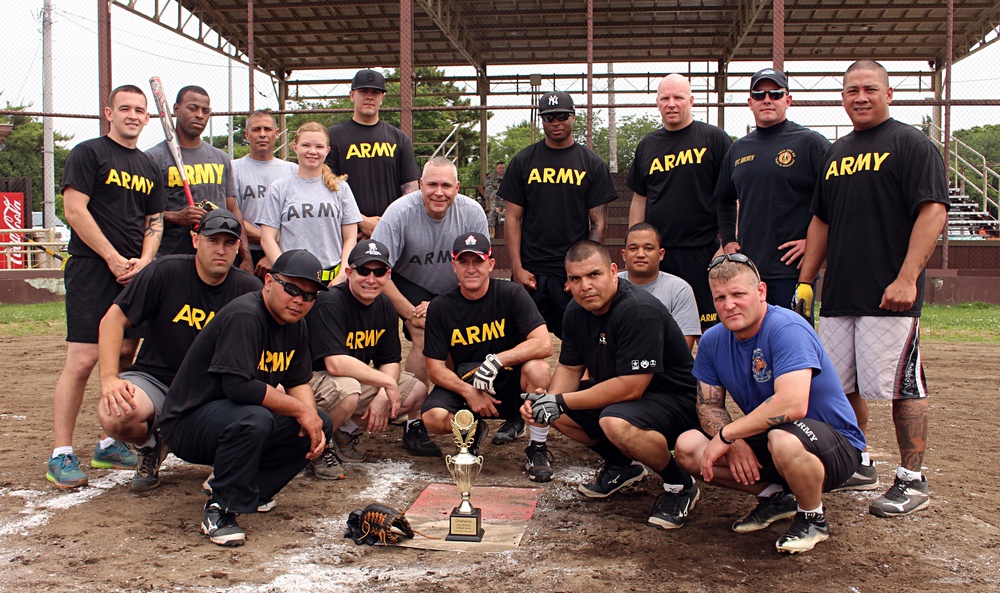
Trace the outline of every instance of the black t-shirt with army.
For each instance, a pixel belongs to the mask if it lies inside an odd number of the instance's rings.
[[[716,201],[714,192],[724,157],[732,142],[731,138],[719,127],[696,121],[680,130],[672,132],[663,128],[646,135],[638,144],[633,162],[627,175],[626,184],[634,192],[647,198],[644,221],[656,226],[662,236],[662,246],[667,249],[706,246],[716,241],[718,229]]]
[[[350,119],[329,128],[331,150],[326,159],[326,163],[336,174],[346,174],[360,211],[365,216],[381,216],[389,204],[401,196],[401,185],[418,180],[420,176],[410,138],[399,129],[381,120],[373,125],[365,125]]]
[[[124,147],[106,136],[79,143],[70,153],[65,161],[62,188],[70,187],[90,197],[87,208],[105,237],[123,258],[140,258],[144,236],[145,217],[164,211],[166,198],[160,171],[155,161],[138,149]],[[68,251],[72,256],[100,258],[74,231],[68,245]]]
[[[893,316],[916,317],[920,315],[924,292],[924,271],[917,280],[917,299],[910,311],[896,312],[879,308],[884,290],[895,280],[906,256],[911,232],[921,204],[929,200],[949,206],[947,182],[942,156],[931,140],[917,129],[890,118],[885,122],[868,130],[852,132],[834,143],[826,155],[812,203],[812,212],[829,226],[826,273],[824,277],[821,316]]]
[[[137,327],[145,337],[131,370],[148,373],[166,385],[170,385],[188,350],[196,337],[223,307],[235,298],[247,293],[261,290],[262,282],[251,274],[232,268],[224,281],[215,287],[207,284],[198,277],[193,255],[179,255],[157,258],[136,275],[115,301],[133,326]]]
[[[401,346],[398,332],[399,318],[389,298],[382,293],[369,305],[365,305],[351,294],[348,283],[342,283],[332,287],[328,292],[320,292],[316,302],[306,319],[309,328],[311,353],[314,371],[325,370],[325,356],[347,355],[376,366],[401,362]]]
[[[222,387],[222,376],[235,375],[248,380],[259,380],[274,387],[281,383],[286,389],[307,383],[311,377],[308,330],[304,321],[288,324],[279,324],[266,309],[261,292],[254,292],[237,298],[224,307],[194,340],[170,387],[159,423],[161,431],[169,443],[170,434],[178,420],[210,402],[227,398]],[[263,391],[260,401],[242,401],[237,403],[258,406],[263,399]]]
[[[456,368],[467,363],[484,361],[487,355],[509,350],[524,342],[529,333],[545,323],[530,297],[522,286],[505,280],[491,279],[486,294],[477,300],[470,300],[463,296],[459,286],[431,300],[426,317],[424,356],[438,360],[446,360],[450,354]]]
[[[617,193],[607,165],[592,151],[577,143],[562,149],[550,148],[543,140],[524,149],[515,156],[507,168],[498,192],[500,198],[524,208],[521,224],[521,258],[523,267],[532,273],[565,276],[564,258],[571,245],[588,238],[590,227],[589,210],[617,199]]]
[[[718,201],[720,234],[723,245],[736,241],[737,201],[739,205],[739,240],[741,252],[752,258],[765,280],[798,278],[798,270],[795,265],[788,266],[780,259],[788,249],[779,252],[779,246],[793,240],[805,239],[811,216],[809,207],[825,154],[831,143],[820,134],[786,120],[769,127],[756,129],[733,144],[724,158],[715,192]]]
[[[598,316],[583,308],[574,300],[568,307],[564,317],[562,342],[559,363],[566,366],[584,366],[593,380],[599,383],[618,376],[653,373],[647,392],[676,395],[694,401],[696,384],[692,374],[693,359],[681,330],[662,304],[655,297],[627,282],[620,281],[608,312]]]

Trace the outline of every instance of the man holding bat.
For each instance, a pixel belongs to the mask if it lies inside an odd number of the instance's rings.
[[[47,468],[47,479],[60,488],[72,488],[86,485],[89,481],[73,451],[73,433],[88,379],[98,359],[98,332],[101,319],[119,293],[153,258],[159,246],[163,227],[162,214],[165,204],[165,195],[159,169],[154,161],[136,148],[138,137],[149,120],[146,97],[139,87],[128,85],[114,89],[103,115],[111,123],[108,135],[81,143],[72,150],[66,161],[62,186],[66,217],[72,228],[68,251],[72,255],[65,268],[67,327],[67,360],[54,392],[54,426],[55,446]],[[91,466],[99,468],[130,468],[136,465],[136,454],[123,444],[106,437],[96,446]],[[137,341],[133,336],[126,336],[120,347],[121,366],[126,369],[131,363]]]
[[[242,223],[243,219],[236,197],[236,187],[231,160],[226,153],[200,140],[211,114],[210,99],[206,90],[197,86],[186,86],[179,91],[173,109],[177,121],[174,132],[195,204],[210,203],[218,208],[225,208],[233,212]],[[166,184],[167,207],[163,214],[164,232],[158,255],[193,254],[193,249],[190,234],[207,211],[204,206],[190,204],[184,191],[183,182],[168,139],[146,152],[158,163]],[[240,249],[240,268],[252,273],[253,268],[245,234]]]

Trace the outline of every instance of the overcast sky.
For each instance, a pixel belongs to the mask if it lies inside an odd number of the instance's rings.
[[[147,90],[149,76],[160,75],[171,97],[182,85],[197,84],[209,89],[215,111],[229,110],[228,59],[114,6],[111,10],[113,49],[112,86],[130,83]],[[96,113],[98,108],[96,3],[92,0],[53,0],[54,111],[58,113]],[[42,0],[3,0],[3,16],[0,20],[0,43],[3,49],[0,62],[0,103],[32,104],[32,111],[42,111],[42,51],[41,18]],[[953,98],[1000,98],[1000,44],[996,44],[957,64],[954,69]],[[794,107],[789,116],[804,124],[816,127],[838,125],[846,127],[849,122],[841,109]],[[1000,107],[972,107],[954,109],[953,129],[1000,122]],[[97,121],[57,118],[55,130],[74,135],[74,143],[98,134]],[[245,67],[232,68],[233,110],[247,110],[248,75]],[[491,75],[532,71],[545,74],[587,71],[583,64],[560,66],[501,67],[489,70]],[[741,136],[752,121],[748,109],[726,109],[726,131]],[[269,79],[259,74],[255,79],[256,107],[276,107],[274,90]],[[687,65],[615,64],[615,72],[665,72],[684,69]],[[491,133],[523,120],[528,113],[499,110],[491,121]],[[892,115],[909,123],[918,123],[926,109],[895,107]],[[145,149],[163,139],[158,125],[144,131],[139,146]],[[353,73],[305,72],[292,75],[299,80],[349,76]],[[926,64],[886,64],[890,71],[926,69]],[[213,133],[219,135],[226,133],[226,118],[213,118]],[[732,71],[750,71],[768,64],[733,65]],[[302,92],[331,93],[330,87],[306,87]],[[635,113],[655,114],[651,109],[635,110],[622,109],[619,116]],[[799,64],[799,70],[815,70],[823,64]],[[514,104],[528,103],[528,97],[502,99]],[[726,100],[743,102],[743,93],[733,93]],[[932,96],[928,92],[904,95],[912,99]],[[472,74],[472,68],[453,69],[456,74]],[[606,65],[595,63],[595,72],[606,72]],[[913,85],[913,81],[893,80],[894,85]],[[643,96],[632,96],[621,100],[644,101]],[[595,104],[608,102],[606,98],[595,96]],[[834,71],[842,71],[843,65],[830,65]],[[787,68],[794,76],[795,64],[788,64]],[[651,93],[645,101],[652,103],[654,98]]]

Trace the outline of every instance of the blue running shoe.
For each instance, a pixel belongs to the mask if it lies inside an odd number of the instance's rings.
[[[91,467],[101,469],[135,469],[138,464],[138,455],[126,444],[116,440],[108,447],[104,449],[100,448],[100,443],[96,444],[93,457],[91,463]]]
[[[57,487],[67,489],[88,485],[88,477],[80,468],[78,457],[72,454],[61,454],[50,459],[48,463],[46,478]]]

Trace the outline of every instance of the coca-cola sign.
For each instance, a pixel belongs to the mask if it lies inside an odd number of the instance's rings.
[[[3,214],[0,218],[0,229],[24,229],[26,216],[23,193],[17,192],[0,192],[0,199],[2,203]],[[25,253],[22,246],[15,245],[0,249],[0,269],[23,269],[25,265]],[[0,243],[21,243],[25,240],[21,233],[0,233]]]

